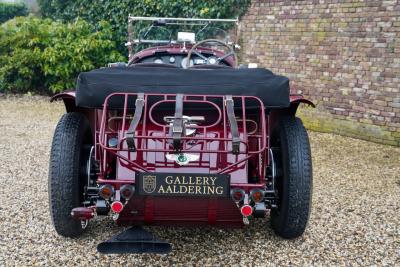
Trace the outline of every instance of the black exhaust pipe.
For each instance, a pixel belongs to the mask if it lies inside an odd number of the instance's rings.
[[[169,253],[172,249],[171,244],[159,239],[149,232],[140,227],[133,227],[123,232],[116,235],[104,242],[100,243],[97,247],[98,253],[111,254],[121,254],[132,253],[136,254],[149,253],[165,254]]]

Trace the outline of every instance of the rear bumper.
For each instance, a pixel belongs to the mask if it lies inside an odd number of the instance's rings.
[[[160,197],[145,196],[141,197],[135,197],[129,200],[120,214],[117,220],[117,224],[122,226],[141,225],[149,224],[154,225],[181,226],[189,226],[210,225],[227,228],[237,228],[243,226],[243,217],[235,203],[230,198],[226,198],[182,197]]]

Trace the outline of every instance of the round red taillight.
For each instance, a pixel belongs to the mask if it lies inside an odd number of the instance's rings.
[[[253,208],[249,205],[245,205],[241,207],[241,211],[240,209],[242,215],[246,217],[250,216],[253,212]]]
[[[264,191],[260,189],[256,188],[257,189],[252,189],[250,192],[250,198],[256,203],[262,202],[264,199]]]
[[[113,186],[108,184],[104,185],[102,185],[99,190],[99,194],[103,199],[108,200],[113,196],[115,191]]]
[[[245,197],[245,191],[242,189],[236,188],[231,190],[231,197],[235,202],[239,202],[242,201]]]
[[[129,200],[133,195],[135,191],[135,189],[132,185],[128,184],[124,185],[120,188],[120,193],[121,195],[124,199]]]
[[[123,209],[124,205],[119,201],[116,201],[112,203],[111,206],[112,211],[116,213],[120,213]]]

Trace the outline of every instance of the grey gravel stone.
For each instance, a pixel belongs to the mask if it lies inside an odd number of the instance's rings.
[[[50,221],[47,199],[47,178],[49,151],[54,128],[64,109],[61,103],[49,104],[48,99],[39,97],[12,97],[0,96],[0,265],[13,266],[41,265],[52,266],[122,266],[145,265],[217,265],[322,266],[367,265],[390,266],[400,265],[400,149],[328,134],[310,133],[314,167],[314,189],[312,214],[306,233],[297,240],[283,240],[273,234],[266,219],[257,219],[244,229],[234,230],[225,230],[210,228],[172,228],[150,227],[149,229],[173,244],[173,252],[168,255],[119,255],[107,256],[96,253],[96,244],[121,231],[109,218],[97,219],[91,223],[86,233],[80,239],[68,239],[56,235]]]

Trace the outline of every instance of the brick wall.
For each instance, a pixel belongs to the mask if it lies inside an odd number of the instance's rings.
[[[288,76],[291,80],[292,93],[302,93],[318,105],[318,109],[301,108],[300,115],[307,126],[315,130],[332,132],[387,144],[400,146],[400,0],[375,1],[339,0],[320,0],[296,1],[271,0],[267,1],[253,1],[248,11],[242,19],[242,53],[241,58],[243,62],[253,62],[270,69],[274,72]]]

